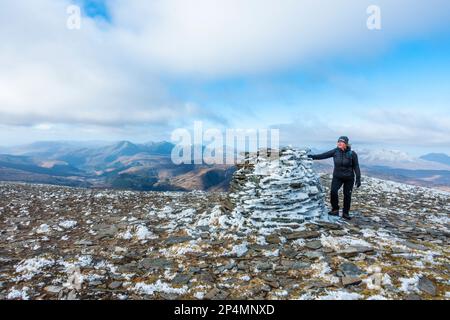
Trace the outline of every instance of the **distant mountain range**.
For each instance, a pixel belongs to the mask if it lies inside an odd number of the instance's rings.
[[[229,181],[236,167],[229,165],[199,165],[189,164],[177,165],[172,162],[170,156],[174,145],[169,142],[152,142],[140,144],[124,141],[109,143],[100,141],[84,142],[56,142],[37,142],[31,144],[0,149],[0,181],[16,181],[96,188],[111,188],[150,191],[180,191],[195,190],[222,191],[227,190]],[[445,154],[429,154],[416,158],[399,151],[378,149],[370,150],[362,149],[358,151],[362,172],[373,177],[450,190],[450,157]],[[323,172],[331,172],[333,163],[329,160],[315,162],[316,170]],[[314,153],[320,152],[313,149]]]
[[[427,155],[417,158],[412,156],[405,152],[395,150],[377,149],[371,150],[363,149],[358,152],[359,157],[364,164],[368,166],[383,166],[393,168],[412,170],[450,170],[450,164],[437,161],[436,162],[434,157],[430,157]]]
[[[419,157],[422,159],[429,161],[445,164],[445,165],[450,166],[450,156],[447,155],[442,153],[430,153]]]
[[[225,190],[234,170],[232,166],[219,166],[197,165],[190,164],[176,165],[172,162],[170,156],[174,145],[168,142],[152,142],[138,145],[128,141],[121,141],[113,144],[96,143],[86,144],[78,144],[70,142],[39,142],[28,145],[8,148],[1,151],[11,153],[6,155],[0,155],[0,180],[7,181],[16,181],[99,188],[111,188],[153,191],[215,190]]]

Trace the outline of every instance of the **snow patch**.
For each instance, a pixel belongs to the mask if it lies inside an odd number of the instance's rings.
[[[58,225],[65,229],[70,229],[76,226],[77,225],[77,221],[73,220],[67,220],[60,222]]]
[[[9,300],[18,299],[25,300],[29,300],[28,291],[29,291],[29,287],[24,287],[20,290],[14,288],[16,287],[13,287],[9,292],[7,296],[8,301]]]
[[[157,282],[153,284],[148,284],[141,282],[138,283],[134,286],[134,290],[141,293],[145,294],[152,295],[156,292],[169,293],[173,293],[181,295],[186,294],[188,289],[186,285],[181,288],[174,288],[169,285],[169,284],[161,282],[161,280],[157,280]]]
[[[46,224],[42,224],[36,229],[36,233],[41,234],[49,233],[50,231],[50,227]]]
[[[27,259],[20,262],[16,267],[16,272],[18,273],[22,273],[22,277],[18,277],[23,280],[29,280],[35,276],[36,275],[42,273],[42,269],[52,266],[56,263],[53,259],[49,259],[42,257],[37,257],[35,258]]]
[[[234,245],[231,250],[228,254],[229,255],[237,255],[235,256],[240,257],[243,256],[248,250],[247,244],[248,246],[248,244],[245,240],[244,242],[238,245]]]
[[[357,293],[353,293],[346,291],[327,291],[326,289],[326,295],[322,296],[320,296],[316,299],[321,300],[358,300],[363,298],[363,296]]]

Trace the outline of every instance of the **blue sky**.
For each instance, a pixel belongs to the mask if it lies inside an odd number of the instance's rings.
[[[82,7],[84,14],[90,17],[95,18],[100,18],[105,20],[109,22],[111,22],[111,16],[108,7],[107,1],[103,0],[78,0],[74,2],[81,7]]]
[[[252,0],[243,2],[217,0],[214,8],[209,1],[195,0],[189,6],[181,0],[125,1],[62,1],[57,5],[45,0],[49,21],[35,31],[36,35],[23,33],[26,22],[9,24],[8,47],[2,61],[21,55],[13,63],[29,63],[29,70],[40,72],[43,80],[37,87],[17,70],[7,70],[16,78],[14,90],[0,97],[1,109],[0,131],[13,133],[14,137],[0,138],[0,144],[26,143],[33,139],[54,140],[83,140],[92,137],[109,140],[127,139],[137,141],[168,139],[172,130],[177,127],[190,127],[196,119],[217,128],[279,128],[283,143],[325,148],[343,134],[349,135],[355,145],[402,149],[417,154],[434,151],[450,153],[450,3],[439,0],[412,3],[400,0],[396,4],[380,0],[382,30],[372,31],[365,28],[366,8],[372,2],[348,0],[339,6],[328,0],[305,8],[300,1],[269,1],[264,5]],[[81,5],[83,16],[81,31],[56,30],[55,26],[64,22],[65,16],[55,15],[72,3]],[[10,17],[27,18],[27,9],[10,1]],[[30,101],[23,99],[40,91],[45,92],[56,85],[56,90]],[[36,39],[36,45],[25,44],[28,37]],[[53,47],[46,42],[47,37],[54,40]],[[33,53],[33,57],[22,52],[28,50]]]

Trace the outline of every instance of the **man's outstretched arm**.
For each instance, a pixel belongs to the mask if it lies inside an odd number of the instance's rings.
[[[321,154],[315,155],[310,155],[308,156],[314,160],[321,160],[333,157],[335,153],[335,149],[333,149],[331,150]]]

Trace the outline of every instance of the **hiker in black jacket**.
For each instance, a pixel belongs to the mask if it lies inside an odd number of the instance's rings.
[[[351,203],[351,196],[354,184],[358,189],[361,185],[361,175],[357,155],[348,144],[349,140],[347,136],[341,136],[338,140],[336,148],[322,154],[314,155],[309,155],[309,157],[315,160],[320,160],[333,157],[334,161],[334,167],[333,176],[330,193],[330,200],[332,208],[328,214],[338,216],[339,214],[339,206],[338,191],[344,184],[343,194],[344,192],[344,199],[343,218],[350,220],[351,218],[349,214]]]

